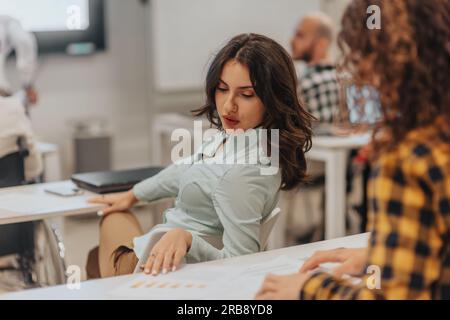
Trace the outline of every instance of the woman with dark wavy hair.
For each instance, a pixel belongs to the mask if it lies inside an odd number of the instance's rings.
[[[339,43],[344,55],[343,67],[361,85],[369,84],[375,87],[380,94],[382,107],[382,118],[375,131],[371,148],[373,167],[368,188],[370,240],[367,248],[355,249],[339,249],[316,253],[304,264],[298,274],[282,277],[268,276],[257,295],[260,299],[437,299],[450,299],[450,84],[450,2],[446,0],[355,0],[347,8],[343,17]],[[377,5],[381,11],[381,29],[369,30],[366,25],[367,7]],[[311,271],[324,262],[338,262],[343,263],[331,274]],[[342,279],[343,274],[363,276],[367,270],[379,270],[379,273],[364,276],[359,286]]]
[[[204,114],[219,131],[192,156],[169,166],[157,175],[138,184],[131,190],[125,193],[95,198],[91,201],[108,205],[103,211],[100,229],[100,246],[90,252],[87,269],[89,277],[117,275],[131,273],[141,258],[145,260],[142,267],[146,273],[156,274],[177,269],[184,258],[190,263],[224,258],[261,251],[260,229],[261,221],[270,214],[277,204],[279,191],[293,189],[304,180],[306,172],[305,152],[311,147],[311,117],[304,109],[296,96],[297,81],[293,63],[287,52],[276,42],[262,35],[242,34],[231,39],[217,54],[211,64],[206,79],[206,105],[193,112],[199,116]],[[152,201],[165,197],[176,197],[175,206],[164,212],[164,222],[143,236],[138,221],[128,210],[138,201]],[[148,260],[145,251],[153,232],[162,229],[170,229],[150,250]],[[278,159],[279,167],[270,174],[263,174],[261,170],[274,167],[273,159]],[[264,138],[261,130],[269,130],[268,144],[260,143]],[[249,132],[255,132],[257,139],[246,139]],[[221,239],[222,245],[214,245],[210,239]],[[238,143],[242,139],[249,143]]]
[[[282,177],[281,190],[290,190],[296,187],[305,178],[306,168],[305,152],[311,148],[311,124],[312,116],[306,112],[295,93],[297,82],[294,66],[288,53],[276,42],[262,35],[251,34],[234,37],[218,54],[209,68],[206,81],[206,104],[202,108],[193,111],[196,116],[206,115],[212,125],[220,129],[235,128],[247,129],[253,126],[244,126],[230,122],[230,118],[225,116],[220,104],[229,94],[228,85],[221,79],[224,68],[234,64],[247,69],[249,77],[248,82],[252,88],[251,96],[258,99],[264,106],[264,111],[258,121],[258,126],[265,129],[278,129],[280,135],[279,140],[280,166]]]

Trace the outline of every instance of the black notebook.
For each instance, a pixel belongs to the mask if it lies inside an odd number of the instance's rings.
[[[143,168],[127,170],[94,172],[74,174],[71,176],[71,180],[79,187],[99,194],[114,192],[126,191],[132,188],[137,183],[155,175],[161,171],[164,167],[150,167],[146,168]]]

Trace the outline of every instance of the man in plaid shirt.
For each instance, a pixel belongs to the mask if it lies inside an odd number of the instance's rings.
[[[321,122],[331,123],[339,109],[340,97],[339,85],[336,76],[336,68],[331,62],[329,55],[330,46],[333,41],[333,26],[330,18],[321,13],[314,13],[303,17],[299,24],[291,41],[292,53],[293,59],[302,61],[307,64],[306,68],[299,78],[299,96],[305,101],[308,111],[313,115]]]

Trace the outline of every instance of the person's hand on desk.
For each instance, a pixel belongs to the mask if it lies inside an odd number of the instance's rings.
[[[192,234],[184,229],[176,228],[166,233],[156,244],[152,249],[145,265],[141,266],[146,274],[158,275],[162,269],[163,275],[169,271],[175,271],[180,265],[183,258],[189,250],[192,243]]]
[[[261,300],[286,300],[299,299],[300,292],[304,285],[311,275],[313,270],[319,267],[323,263],[334,263],[338,262],[342,264],[330,272],[334,277],[340,279],[344,274],[356,276],[362,274],[367,261],[368,248],[358,248],[354,249],[342,248],[324,251],[318,251],[304,263],[299,272],[295,274],[279,276],[269,274],[265,279],[260,289],[254,298]]]
[[[134,204],[138,202],[138,200],[135,196],[131,189],[130,191],[105,195],[94,197],[88,200],[89,203],[104,204],[109,206],[98,212],[98,215],[102,216],[114,212],[119,212],[128,211]]]
[[[368,248],[340,248],[338,249],[323,251],[318,251],[315,253],[308,259],[304,263],[300,270],[301,273],[307,272],[317,268],[320,264],[327,263],[342,263],[337,267],[330,272],[334,277],[339,279],[345,274],[353,276],[361,275],[364,271],[364,268],[367,262]]]
[[[261,287],[255,296],[255,299],[260,300],[298,300],[300,296],[300,292],[303,287],[305,282],[309,279],[310,275],[309,273],[294,273],[296,274],[285,275],[277,276],[279,275],[268,274],[265,279]]]

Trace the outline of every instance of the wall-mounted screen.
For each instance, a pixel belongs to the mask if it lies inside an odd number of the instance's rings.
[[[15,0],[0,0],[0,15],[6,15],[11,16],[19,20],[24,28],[29,31],[35,33],[38,43],[40,53],[54,52],[80,53],[84,50],[102,50],[105,48],[104,19],[104,4],[102,0]]]

